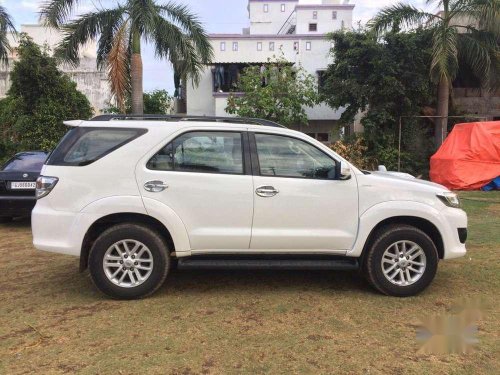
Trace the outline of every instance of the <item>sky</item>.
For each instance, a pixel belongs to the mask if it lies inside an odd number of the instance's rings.
[[[180,3],[187,4],[193,13],[197,14],[209,33],[240,33],[241,29],[249,25],[247,7],[248,0],[174,0]],[[155,59],[152,49],[146,46],[143,50],[144,80],[144,88],[146,92],[156,89],[166,89],[173,94],[173,76],[171,66],[166,62]],[[0,4],[11,14],[18,29],[21,24],[30,24],[37,23],[39,6],[46,0],[0,0]],[[363,24],[376,14],[379,9],[397,3],[397,0],[351,0],[350,3],[355,5],[353,16],[353,26],[359,22]],[[120,0],[79,0],[78,12],[82,13],[93,10],[97,7],[112,7]],[[425,5],[426,0],[404,0],[419,8],[425,8],[431,11],[436,11],[436,9]],[[300,3],[317,3],[321,0],[300,0]],[[163,0],[157,0],[160,4]]]

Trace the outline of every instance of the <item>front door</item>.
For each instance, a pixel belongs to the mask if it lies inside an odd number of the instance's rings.
[[[158,200],[172,209],[182,220],[187,230],[192,250],[231,249],[249,249],[253,206],[253,184],[248,163],[244,159],[243,147],[246,133],[242,131],[204,131],[200,130],[184,133],[168,143],[143,165],[139,165],[136,172],[139,188],[144,197]]]
[[[255,133],[255,142],[251,137],[254,167],[254,212],[251,245],[250,249],[313,250],[350,250],[356,238],[358,222],[358,197],[357,184],[354,177],[348,180],[338,180],[337,161],[315,146],[301,139],[275,134]]]

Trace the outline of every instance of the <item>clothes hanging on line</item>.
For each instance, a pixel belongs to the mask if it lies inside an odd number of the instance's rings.
[[[213,91],[221,90],[225,83],[224,70],[224,66],[220,64],[217,64],[215,68],[215,90]]]

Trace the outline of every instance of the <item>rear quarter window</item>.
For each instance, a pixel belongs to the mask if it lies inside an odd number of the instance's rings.
[[[114,151],[147,132],[147,129],[115,128],[78,127],[70,130],[64,137],[48,159],[47,165],[74,166],[83,166],[88,165],[98,160]]]

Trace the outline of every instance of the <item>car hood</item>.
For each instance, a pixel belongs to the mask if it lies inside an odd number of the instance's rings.
[[[408,174],[402,173],[398,174],[390,172],[380,172],[376,171],[371,173],[366,177],[371,177],[381,182],[385,182],[394,186],[410,187],[416,189],[420,188],[427,191],[434,192],[438,192],[449,191],[449,189],[442,185],[433,182],[420,179],[414,177]]]
[[[449,190],[446,187],[429,181],[418,179],[408,175],[397,175],[386,172],[370,172],[370,174],[357,176],[359,191],[359,198],[360,212],[362,213],[374,205],[391,201],[406,202],[416,202],[425,204],[438,210],[441,210],[447,207],[435,196]]]

